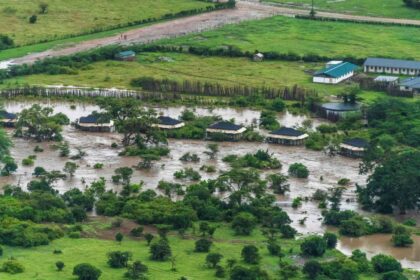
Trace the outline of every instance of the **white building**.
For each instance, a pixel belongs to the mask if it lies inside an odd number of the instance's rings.
[[[385,73],[389,74],[408,75],[420,75],[420,61],[400,60],[396,59],[374,58],[368,58],[364,64],[364,72],[371,73]]]
[[[313,77],[313,82],[316,83],[333,84],[337,84],[344,80],[345,80],[353,76],[354,74],[355,69],[357,69],[357,66],[351,63],[347,62],[343,62],[336,64],[332,64],[332,65],[326,68],[316,72],[315,73]]]

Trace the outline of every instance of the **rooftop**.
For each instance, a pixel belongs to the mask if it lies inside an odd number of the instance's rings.
[[[159,117],[158,118],[159,124],[172,126],[177,125],[181,123],[182,123],[182,121],[166,116],[161,116]]]
[[[336,64],[316,72],[315,72],[314,76],[326,76],[334,78],[337,78],[347,74],[352,71],[354,71],[357,67],[357,66],[351,63],[347,62],[343,62],[343,63]]]
[[[416,89],[420,89],[420,77],[412,77],[407,79],[406,79],[400,82],[400,86],[402,86],[411,88]]]
[[[381,67],[398,68],[416,69],[420,70],[420,61],[408,60],[391,59],[381,58],[367,58],[364,64],[364,66],[377,66]]]
[[[225,121],[221,121],[216,123],[215,123],[209,126],[208,128],[210,129],[225,130],[236,131],[241,129],[244,128],[243,126],[234,124],[230,122]]]
[[[134,56],[135,54],[135,52],[130,50],[126,51],[123,51],[118,53],[117,56],[122,57],[127,57]]]
[[[348,111],[357,111],[360,109],[360,105],[356,103],[355,104],[349,103],[339,102],[341,103],[336,102],[338,103],[326,103],[322,104],[322,108],[331,111],[339,111],[343,112]]]
[[[17,115],[13,113],[11,113],[4,111],[0,111],[0,118],[3,119],[16,119],[17,117]]]
[[[360,148],[367,148],[369,144],[367,140],[360,138],[350,138],[352,139],[348,139],[344,141],[343,140],[343,145],[344,144],[355,147]]]
[[[282,135],[287,136],[298,137],[305,134],[305,133],[292,128],[285,127],[281,127],[280,129],[270,132],[270,134],[277,135]]]
[[[96,115],[91,114],[89,115],[84,117],[80,117],[79,122],[80,123],[90,124],[95,123],[107,123],[110,121],[100,120],[100,117]]]
[[[395,76],[377,76],[374,80],[374,81],[379,82],[394,82],[399,80],[399,77]]]

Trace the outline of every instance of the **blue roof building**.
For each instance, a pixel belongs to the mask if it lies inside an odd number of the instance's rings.
[[[336,84],[353,76],[354,72],[357,68],[357,66],[351,63],[347,62],[342,62],[335,64],[326,64],[330,66],[314,73],[313,79],[313,83],[317,83]]]
[[[416,93],[420,93],[420,77],[411,77],[400,82],[400,90],[403,91],[407,91]]]
[[[185,123],[179,120],[166,116],[159,116],[158,119],[158,123],[157,123],[152,126],[162,129],[173,129],[180,128],[186,125],[185,124]]]
[[[379,58],[367,58],[364,64],[364,72],[379,73],[397,74],[402,75],[420,75],[420,61],[406,60],[395,59]]]
[[[115,55],[116,59],[124,61],[133,61],[135,59],[136,53],[133,51],[129,50],[127,51],[122,51]]]

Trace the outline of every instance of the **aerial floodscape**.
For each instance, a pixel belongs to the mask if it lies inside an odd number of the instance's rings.
[[[420,280],[420,0],[33,0],[29,1],[1,0],[0,5],[0,279],[9,280],[321,280]]]

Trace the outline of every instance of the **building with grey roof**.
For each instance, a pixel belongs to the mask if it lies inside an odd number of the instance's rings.
[[[420,61],[404,60],[395,59],[377,58],[367,58],[364,64],[364,72],[371,73],[386,73],[390,74],[409,75],[420,75]]]
[[[412,92],[416,94],[420,94],[420,77],[411,77],[400,82],[400,90],[403,91],[407,91]]]

